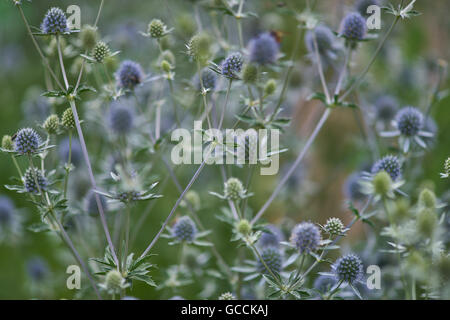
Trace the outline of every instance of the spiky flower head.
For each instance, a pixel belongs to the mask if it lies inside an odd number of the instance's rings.
[[[4,135],[2,139],[2,147],[3,149],[11,151],[14,150],[14,144],[12,140],[12,137],[8,135]]]
[[[252,227],[249,221],[245,219],[243,219],[239,221],[236,227],[237,231],[241,234],[245,236],[251,233],[252,229]]]
[[[450,157],[448,158],[447,158],[444,164],[444,174],[448,176],[450,176]]]
[[[242,80],[246,83],[247,83],[251,84],[256,82],[258,78],[258,69],[256,65],[252,63],[249,63],[245,65],[242,71]]]
[[[357,255],[353,254],[348,254],[341,257],[337,260],[333,266],[333,270],[338,280],[352,284],[356,282],[362,278],[363,274],[363,265],[361,259]]]
[[[81,44],[85,50],[91,50],[96,46],[99,36],[97,30],[97,28],[89,25],[85,25],[81,30],[80,35]]]
[[[12,202],[8,197],[4,196],[0,196],[0,226],[8,224],[11,220],[13,216],[14,206]]]
[[[167,74],[171,72],[172,68],[171,64],[166,60],[163,60],[160,65],[161,69],[166,73],[167,73]]]
[[[67,19],[65,13],[60,8],[54,7],[49,9],[45,16],[43,21],[41,25],[41,31],[46,34],[52,34],[63,33],[70,32],[67,23]]]
[[[373,189],[376,194],[381,196],[385,196],[391,191],[392,181],[391,177],[386,171],[382,170],[375,174],[375,175],[372,180],[372,183]]]
[[[108,45],[104,42],[102,41],[98,41],[92,51],[92,56],[97,62],[102,63],[104,62],[105,58],[109,56],[110,54],[110,49]]]
[[[195,239],[197,232],[197,228],[193,221],[188,216],[184,216],[179,219],[178,220],[173,227],[172,232],[173,230],[173,236],[180,241],[193,242]]]
[[[382,121],[387,122],[391,121],[394,117],[396,113],[398,108],[398,104],[395,98],[394,98],[390,96],[386,95],[378,98],[375,102],[375,110],[377,119],[378,119]]]
[[[243,58],[241,54],[239,53],[231,53],[222,63],[222,67],[221,65],[222,73],[223,75],[230,78],[235,78],[237,73],[241,71],[243,63]]]
[[[193,210],[199,210],[201,206],[201,200],[199,195],[196,191],[192,190],[189,190],[185,195],[184,199],[181,201],[180,206],[184,207],[191,206]]]
[[[30,166],[26,171],[23,178],[26,191],[30,193],[39,193],[39,190],[46,190],[47,186],[47,180],[43,175],[41,171],[37,169],[32,169]],[[38,186],[36,183],[37,180]]]
[[[195,35],[191,38],[187,46],[188,48],[188,54],[196,61],[203,63],[209,59],[211,55],[211,45],[212,41],[210,36],[207,33],[203,32]]]
[[[301,253],[307,253],[315,251],[319,246],[321,241],[321,237],[320,230],[316,225],[310,222],[303,222],[296,225],[292,231],[291,237],[291,241],[297,248]]]
[[[275,92],[276,88],[276,81],[273,79],[269,79],[266,83],[264,89],[264,93],[269,96],[270,95],[271,95]]]
[[[138,85],[142,83],[144,77],[144,73],[140,64],[136,62],[129,60],[124,60],[121,64],[116,75],[118,82],[119,86],[125,89],[134,89]]]
[[[341,34],[347,38],[347,39],[355,41],[356,40],[361,40],[365,37],[367,30],[366,22],[364,18],[360,14],[355,12],[351,12],[345,16],[341,23]]]
[[[219,300],[236,300],[236,298],[233,294],[229,292],[226,292],[224,293],[219,296]]]
[[[207,68],[205,68],[201,71],[203,86],[205,89],[214,90],[216,86],[216,83],[217,77],[216,73],[211,70]],[[197,81],[197,86],[198,90],[201,90],[201,84],[199,78],[197,78],[196,83]]]
[[[115,104],[110,107],[108,118],[108,123],[112,131],[117,134],[122,135],[127,134],[134,127],[135,117],[133,110],[126,106],[121,104]]]
[[[355,172],[350,175],[346,180],[344,184],[344,188],[343,188],[345,197],[353,201],[357,201],[361,200],[365,198],[365,194],[362,192],[362,188],[360,183],[361,179],[361,173],[359,172]]]
[[[358,0],[355,5],[355,7],[356,11],[360,13],[363,16],[369,16],[369,14],[367,11],[368,7],[372,5],[380,6],[380,1],[378,0]]]
[[[125,281],[125,280],[120,272],[114,269],[109,271],[106,275],[105,279],[105,283],[104,285],[107,290],[113,293],[120,292],[124,285]]]
[[[402,108],[397,114],[396,117],[397,130],[398,129],[402,135],[409,137],[417,135],[422,128],[424,123],[423,115],[417,108],[411,107]]]
[[[69,138],[64,138],[61,142],[59,146],[59,150],[58,151],[60,159],[63,163],[67,163],[69,160],[69,150],[70,152],[70,161],[73,165],[77,167],[77,166],[81,165],[83,159],[82,154],[82,149],[80,144],[78,140],[73,138],[71,142]]]
[[[148,34],[153,38],[158,39],[164,36],[164,35],[166,31],[166,26],[161,20],[157,19],[154,19],[149,23],[148,28]]]
[[[279,45],[273,36],[269,33],[263,33],[249,41],[249,45],[250,61],[258,64],[263,65],[270,64],[276,62],[279,52]]]
[[[58,131],[60,123],[59,118],[56,114],[52,114],[46,119],[43,125],[43,127],[49,135],[50,134],[56,134]]]
[[[49,273],[49,269],[47,263],[42,258],[38,257],[34,257],[27,261],[26,268],[28,274],[33,281],[39,282],[43,280],[47,277]]]
[[[75,128],[75,119],[71,108],[67,108],[63,113],[63,114],[61,118],[61,123],[64,127],[68,129],[72,129]]]
[[[95,192],[91,191],[90,191],[87,196],[85,201],[85,205],[86,211],[90,216],[99,216],[99,212]],[[103,195],[98,195],[103,210],[105,213],[108,209],[108,205],[106,199]]]
[[[429,209],[433,209],[437,207],[436,206],[437,201],[436,196],[434,192],[427,188],[426,188],[422,190],[419,196],[419,203],[421,207]]]
[[[421,235],[427,238],[430,238],[434,233],[438,224],[438,219],[436,214],[434,210],[426,208],[422,210],[418,213],[417,220],[417,229]]]
[[[345,228],[342,222],[339,218],[333,217],[328,219],[324,227],[325,231],[332,235],[339,235],[343,233]]]
[[[305,38],[305,42],[308,52],[312,53],[315,52],[314,39],[314,32],[316,39],[317,47],[319,54],[326,54],[330,50],[334,50],[335,37],[331,29],[323,25],[319,25],[313,30],[309,30],[306,34]]]
[[[262,260],[259,260],[258,263],[257,267],[259,272],[264,273],[268,273],[270,272],[266,269],[268,268],[273,272],[279,273],[281,271],[283,262],[282,259],[282,255],[280,251],[277,247],[270,247],[270,246],[262,249],[261,256]]]
[[[30,154],[34,153],[38,150],[41,139],[34,129],[28,128],[24,128],[19,131],[16,136],[15,143],[15,151],[20,154]]]
[[[227,199],[233,201],[237,201],[243,198],[245,194],[245,190],[243,185],[241,181],[239,179],[232,177],[227,180],[224,185],[224,194],[226,198]]]
[[[268,246],[278,247],[281,241],[283,241],[283,234],[279,228],[274,225],[269,225],[265,228],[267,228],[269,232],[264,231],[258,241],[259,246],[264,247],[270,247]]]
[[[393,181],[395,181],[399,179],[401,175],[401,166],[399,160],[396,156],[391,155],[387,155],[381,159],[376,162],[375,163],[372,168],[371,173],[375,174],[383,170],[387,172]]]

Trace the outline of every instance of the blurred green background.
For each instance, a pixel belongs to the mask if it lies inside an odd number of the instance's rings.
[[[445,0],[426,1],[418,0],[416,6],[423,15],[400,24],[370,72],[369,84],[376,83],[379,92],[387,91],[398,97],[402,104],[409,104],[424,108],[436,82],[436,59],[449,60],[450,2]],[[358,168],[361,162],[370,160],[359,139],[359,131],[351,111],[344,110],[336,113],[320,135],[306,164],[305,173],[310,184],[289,189],[296,199],[306,197],[300,205],[281,199],[273,204],[265,216],[270,222],[281,222],[286,217],[293,221],[309,219],[322,223],[330,216],[341,216],[345,221],[351,218],[343,203],[342,184],[349,173]],[[32,114],[39,104],[39,96],[45,86],[44,69],[16,9],[11,1],[1,0],[0,8],[0,135],[15,133],[21,126],[36,126],[36,120]],[[71,260],[62,244],[55,237],[23,231],[18,242],[0,242],[0,299],[59,298],[76,298],[76,292],[65,289],[66,267]],[[149,21],[154,18],[163,19],[171,27],[177,27],[182,19],[195,20],[192,1],[171,0],[131,1],[107,0],[99,22],[100,33],[115,50],[121,50],[120,59],[130,58],[139,61],[147,69],[157,57],[157,47],[137,34],[140,30],[145,31]],[[285,33],[282,43],[282,49],[287,55],[292,47],[295,20],[281,3],[300,9],[304,7],[304,1],[280,1],[250,0],[248,6],[260,16],[244,21],[244,34],[247,41],[257,30],[274,29]],[[233,263],[235,243],[229,243],[230,231],[213,217],[219,210],[220,202],[208,194],[208,190],[221,191],[222,186],[218,168],[208,168],[193,187],[201,195],[202,207],[199,215],[207,227],[213,229],[214,243],[229,263]],[[438,178],[444,161],[450,154],[450,99],[446,98],[433,107],[432,114],[439,128],[436,144],[423,161],[424,178],[435,188],[438,195],[443,195],[449,188],[448,182]],[[296,57],[304,62],[296,69],[290,90],[297,101],[292,104],[296,108],[294,126],[300,139],[304,139],[317,118],[318,110],[302,100],[301,91],[308,81],[301,68],[307,65],[303,47]],[[25,14],[32,25],[39,26],[47,9],[52,6],[66,7],[74,3],[81,7],[81,24],[93,24],[100,1],[23,1]],[[176,199],[175,187],[169,182],[162,198],[155,206],[137,238],[134,251],[140,253],[151,240]],[[199,297],[199,293],[206,289],[201,282],[175,292],[169,289],[159,291],[140,284],[133,287],[132,295],[141,298],[169,298],[174,295]],[[158,283],[163,282],[167,265],[176,263],[179,248],[167,246],[167,240],[162,239],[157,244],[153,261],[158,267],[152,274]],[[325,22],[336,30],[341,16],[351,7],[353,1],[327,1],[318,1],[317,10]],[[189,38],[189,30],[176,30],[173,37],[173,50],[177,59],[177,74],[189,80],[192,71],[184,52],[184,45]],[[276,177],[257,177],[252,191],[256,195],[250,199],[250,206],[256,210],[262,205],[278,181]],[[33,283],[26,271],[27,262],[35,256],[41,256],[48,264],[50,272],[42,284]],[[37,215],[23,197],[2,188],[0,192],[12,198],[26,226],[37,219]],[[0,155],[0,185],[8,184],[11,174],[16,171],[8,155]],[[182,185],[186,185],[195,169],[194,166],[177,171]],[[360,60],[365,62],[377,43],[368,43],[361,51]],[[356,226],[349,241],[357,241],[365,237],[360,225]],[[282,158],[283,163],[290,162],[299,146],[293,142],[288,143],[292,152]],[[221,287],[210,289],[218,293],[230,290],[226,281],[221,281]],[[102,136],[89,135],[88,145],[98,145]],[[202,21],[208,29],[209,17],[200,8]],[[144,205],[134,210],[134,223],[138,220]],[[60,114],[67,106],[56,105],[54,110]],[[94,167],[97,175],[102,166],[98,162]],[[96,150],[91,148],[91,157],[95,158]],[[235,26],[231,16],[227,24]],[[390,21],[391,17],[383,14],[382,18]],[[448,79],[441,87],[449,87]],[[397,73],[404,73],[403,78],[397,77]],[[83,279],[82,286],[87,286],[87,280]],[[372,92],[367,87],[361,92]],[[238,176],[242,173],[238,170],[233,173]],[[398,67],[393,73],[393,63]],[[166,175],[161,166],[161,176]],[[79,170],[74,175],[84,175]],[[96,255],[101,256],[102,252],[97,250]],[[81,115],[86,112],[81,106]]]

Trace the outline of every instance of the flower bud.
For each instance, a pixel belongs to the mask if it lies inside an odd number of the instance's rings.
[[[252,227],[248,220],[244,219],[243,219],[239,221],[237,225],[237,231],[241,234],[245,236],[251,233],[252,229]]]
[[[63,113],[61,120],[61,124],[66,128],[68,129],[72,129],[75,128],[75,119],[71,108],[67,108]]]
[[[59,128],[59,118],[56,114],[52,114],[46,119],[43,125],[43,127],[49,135],[50,134],[56,134]]]

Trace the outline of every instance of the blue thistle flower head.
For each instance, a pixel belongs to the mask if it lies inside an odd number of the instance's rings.
[[[341,35],[345,36],[348,40],[361,40],[365,37],[367,30],[366,21],[359,13],[353,12],[348,14],[344,18],[341,23]]]
[[[75,167],[79,166],[82,162],[82,151],[81,146],[78,140],[74,139],[72,139],[71,144],[71,162]],[[69,157],[70,143],[69,138],[65,138],[60,144],[59,149],[59,154],[60,160],[67,164]]]
[[[263,33],[249,41],[249,45],[250,61],[262,65],[270,64],[276,62],[280,50],[279,45],[273,36],[268,33]]]
[[[297,248],[301,253],[307,253],[315,251],[319,247],[321,239],[320,229],[314,224],[310,222],[304,222],[295,226],[292,232],[291,237],[291,241]]]
[[[261,254],[262,262],[260,259],[258,262],[257,268],[259,272],[264,273],[269,273],[269,272],[264,264],[265,263],[269,269],[273,272],[279,273],[282,269],[282,264],[283,262],[282,255],[279,249],[275,247],[267,247],[262,250]]]
[[[41,31],[46,34],[50,34],[63,33],[70,32],[67,23],[67,19],[64,11],[56,7],[52,7],[54,8],[49,9],[45,16],[43,21],[41,25]]]
[[[135,119],[135,115],[132,109],[124,105],[118,103],[111,105],[109,112],[108,119],[109,125],[112,131],[117,134],[122,135],[127,134],[134,127]]]
[[[33,170],[30,166],[26,171],[23,178],[26,191],[30,193],[39,193],[39,189],[42,190],[46,190],[48,182],[40,170],[36,169]],[[36,184],[36,179],[38,184],[37,186]]]
[[[11,220],[13,216],[14,206],[13,202],[7,197],[5,196],[0,196],[0,225],[7,225]]]
[[[193,221],[188,217],[186,215],[185,217],[181,217],[175,224],[173,227],[172,232],[173,232],[173,236],[180,241],[193,242],[195,239],[197,232],[197,228]]]
[[[353,254],[348,254],[338,259],[332,267],[335,275],[338,280],[352,284],[360,280],[363,276],[363,265],[361,259],[357,255]]]
[[[312,53],[315,51],[314,47],[314,43],[313,32],[315,32],[317,47],[319,54],[326,54],[330,50],[334,50],[335,48],[334,43],[335,37],[331,29],[323,25],[319,25],[313,30],[309,30],[306,34],[305,38],[305,42],[308,52]]]
[[[375,174],[381,171],[386,171],[389,175],[393,181],[395,181],[401,177],[401,165],[398,158],[395,156],[391,155],[387,155],[381,159],[376,162],[375,163],[372,168],[371,173]]]
[[[95,192],[91,191],[87,194],[86,199],[86,205],[85,203],[87,213],[92,216],[98,216],[99,212],[97,204]],[[98,194],[104,212],[108,211],[108,205],[105,196]]]
[[[129,60],[124,60],[121,64],[116,75],[117,77],[119,86],[125,89],[134,89],[138,84],[142,83],[144,77],[144,73],[140,64],[136,62]]]
[[[367,196],[362,192],[362,188],[360,184],[360,181],[362,176],[360,172],[355,172],[348,177],[344,184],[344,194],[346,198],[351,200],[352,201],[358,201],[363,199]]]
[[[280,229],[274,225],[270,225],[266,227],[271,233],[267,232],[263,232],[261,236],[258,241],[259,246],[264,247],[278,247],[280,242],[283,241],[283,235]]]
[[[423,115],[417,108],[411,107],[405,107],[398,112],[396,116],[396,121],[397,127],[401,134],[405,136],[410,137],[417,135],[422,128],[424,124],[424,119]]]
[[[207,68],[204,68],[201,73],[202,74],[202,78],[203,86],[205,89],[214,90],[216,86],[216,82],[217,78],[216,73],[211,70]],[[201,90],[201,85],[200,80],[197,76],[196,81],[196,86],[198,90]]]
[[[38,282],[43,280],[47,277],[49,273],[49,269],[47,264],[43,259],[39,257],[37,257],[30,259],[27,263],[26,268],[28,273],[32,280],[36,281]]]
[[[34,129],[29,128],[25,128],[20,130],[17,134],[15,141],[15,151],[20,154],[24,155],[25,154],[30,154],[34,153],[38,150],[41,140],[40,136],[36,132]]]
[[[391,121],[394,117],[398,109],[398,104],[395,98],[394,98],[390,96],[386,95],[378,98],[375,102],[375,110],[377,119],[381,120],[382,121],[387,122]]]
[[[231,78],[235,78],[236,76],[235,75],[241,71],[243,63],[243,58],[241,54],[239,53],[233,53],[228,56],[222,63],[222,74],[227,77]]]

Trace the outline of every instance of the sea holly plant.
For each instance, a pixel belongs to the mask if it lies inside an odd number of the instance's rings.
[[[396,1],[386,5],[381,30],[368,30],[368,5],[381,5],[381,1],[357,1],[338,10],[338,21],[329,16],[322,3],[288,1],[258,6],[254,0],[194,1],[187,7],[176,1],[167,1],[167,12],[151,1],[142,5],[151,13],[147,21],[134,21],[148,26],[144,32],[115,23],[114,15],[132,18],[133,7],[115,12],[105,0],[99,0],[96,18],[79,30],[69,29],[67,16],[62,8],[46,8],[41,21],[29,21],[22,7],[41,8],[34,2],[13,2],[44,68],[43,88],[32,92],[24,103],[26,119],[2,137],[1,151],[14,166],[14,176],[4,186],[36,213],[25,229],[42,233],[42,237],[58,236],[73,258],[50,248],[59,264],[78,263],[89,283],[76,297],[106,299],[142,297],[184,299],[413,299],[448,298],[448,196],[443,189],[449,175],[449,159],[428,177],[424,174],[431,171],[427,155],[445,156],[438,151],[442,137],[436,111],[445,100],[445,62],[415,64],[395,38],[408,39],[409,28],[396,30],[397,23],[417,16],[416,1]],[[0,230],[17,230],[18,219],[12,218],[13,202],[0,198]],[[382,266],[382,275],[390,278],[381,289],[370,289],[366,272],[369,266]],[[257,174],[265,165],[280,163],[280,169],[272,177]],[[268,135],[252,134],[259,130],[276,132],[280,145]],[[105,5],[112,12],[109,20],[101,20]],[[414,75],[429,74],[431,95],[425,80]],[[358,128],[354,133],[346,130],[349,125]],[[220,141],[231,133],[233,140]],[[392,79],[380,76],[390,71]],[[342,186],[344,197],[335,191]]]

